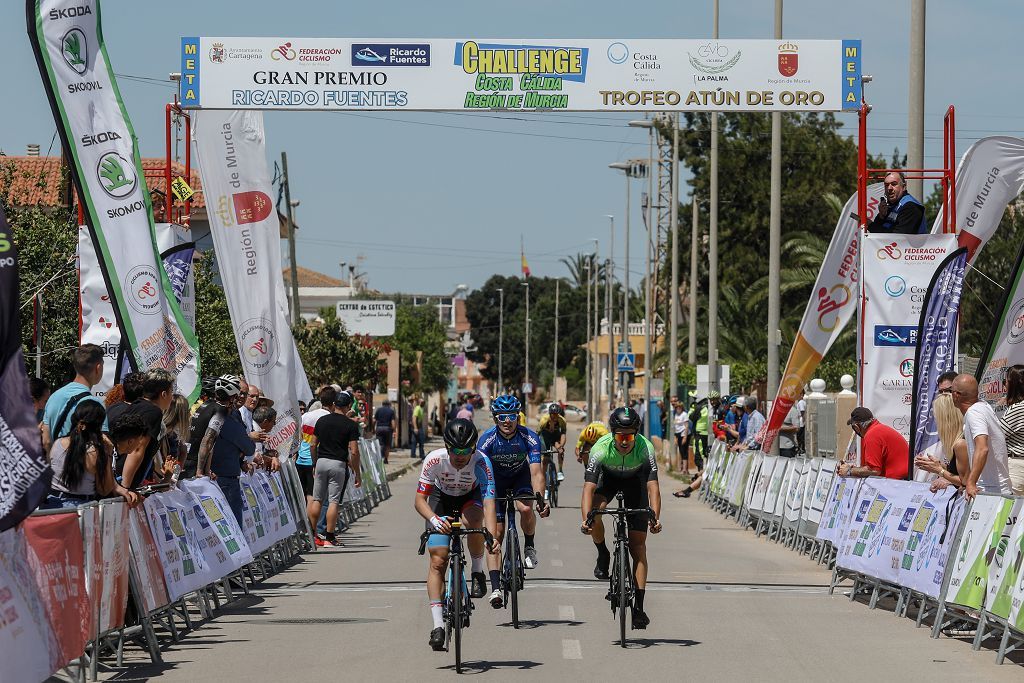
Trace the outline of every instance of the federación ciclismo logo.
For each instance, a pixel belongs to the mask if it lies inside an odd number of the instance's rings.
[[[80,75],[84,75],[88,66],[88,53],[86,37],[83,31],[77,27],[69,30],[62,39],[61,44],[62,55],[67,65]]]
[[[116,152],[107,152],[101,156],[97,165],[97,177],[102,188],[111,198],[122,199],[133,193],[136,188],[138,181],[134,165]]]
[[[1011,344],[1018,344],[1024,341],[1024,298],[1014,303],[1010,313],[1007,318],[1007,326],[1006,341]]]
[[[243,323],[239,331],[240,347],[243,351],[242,359],[248,368],[258,375],[266,375],[276,362],[279,352],[279,346],[273,324],[265,318],[251,318]]]
[[[123,283],[125,297],[132,308],[141,314],[148,315],[158,313],[161,309],[159,294],[160,280],[153,267],[144,263],[131,269],[126,276]]]

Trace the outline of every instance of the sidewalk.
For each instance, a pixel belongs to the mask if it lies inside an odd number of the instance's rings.
[[[410,471],[413,471],[420,467],[422,461],[417,457],[415,458],[411,457],[409,448],[404,447],[399,449],[393,449],[390,454],[388,463],[385,466],[388,480],[392,481]],[[424,452],[428,453],[433,450],[443,446],[443,439],[439,436],[428,436],[424,448]]]

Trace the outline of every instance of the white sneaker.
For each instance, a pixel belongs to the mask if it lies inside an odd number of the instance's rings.
[[[499,609],[503,607],[503,596],[500,590],[494,589],[490,595],[489,600],[492,607],[496,609]]]
[[[533,569],[539,566],[539,562],[536,549],[532,546],[527,546],[524,550],[524,566],[528,569]]]
[[[564,476],[563,472],[559,471],[557,474],[557,481],[560,482],[564,481]]]

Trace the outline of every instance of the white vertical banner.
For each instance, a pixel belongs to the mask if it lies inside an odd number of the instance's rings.
[[[875,234],[863,236],[861,249],[863,294],[858,349],[861,385],[859,393],[860,404],[870,409],[877,420],[898,430],[905,438],[909,437],[916,338],[925,295],[933,274],[946,255],[958,246],[955,235],[925,235]]]
[[[134,130],[123,103],[103,41],[99,0],[27,0],[28,32],[64,149],[69,153],[71,167],[122,336],[137,368],[164,368],[176,375],[178,391],[194,399],[200,390],[198,342],[176,302],[156,248],[150,196],[147,189]]]
[[[101,381],[92,387],[92,393],[98,397],[103,397],[116,383],[117,358],[121,337],[114,309],[103,276],[88,228],[82,225],[79,230],[78,256],[80,295],[80,343],[85,344],[92,343],[101,347],[104,352],[104,372]]]
[[[311,392],[286,316],[287,303],[280,266],[281,260],[278,218],[271,199],[272,187],[267,164],[262,112],[204,111],[195,115],[194,132],[198,163],[206,199],[214,244],[238,348],[247,381],[258,386],[273,400],[278,411],[278,420],[266,444],[284,456],[298,450],[298,398],[311,396]]]

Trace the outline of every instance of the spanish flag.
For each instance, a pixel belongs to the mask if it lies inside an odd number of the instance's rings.
[[[522,235],[521,238],[521,270],[524,277],[526,278],[530,277],[531,272],[527,261],[525,257],[525,253],[523,247]]]

